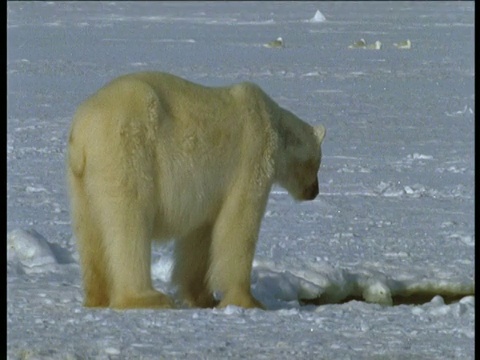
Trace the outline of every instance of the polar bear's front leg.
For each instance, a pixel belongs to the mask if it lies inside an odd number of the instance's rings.
[[[178,285],[180,294],[182,298],[188,306],[207,308],[215,307],[218,304],[208,286],[207,273],[210,261],[210,253],[212,228],[209,224],[198,229],[193,230],[189,235],[176,240],[175,245],[175,262],[172,277],[173,282]]]
[[[256,191],[253,195],[250,191],[240,191],[230,194],[219,215],[215,224],[213,232],[211,254],[211,262],[209,272],[209,282],[212,290],[218,290],[224,295],[218,307],[225,307],[229,305],[234,305],[246,308],[265,308],[262,304],[252,296],[250,287],[252,264],[255,251],[256,243],[268,196],[268,190],[262,193]]]

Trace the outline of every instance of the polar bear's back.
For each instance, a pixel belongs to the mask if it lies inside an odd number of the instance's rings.
[[[225,109],[231,106],[231,98],[228,87],[221,88],[209,87],[194,83],[171,74],[160,72],[140,72],[123,76],[108,84],[107,88],[111,87],[115,88],[121,84],[128,88],[135,84],[149,87],[156,95],[163,109],[169,116],[177,121],[199,119],[202,114],[210,114],[211,110],[215,108],[220,108]],[[141,94],[137,89],[136,94]]]
[[[149,72],[126,75],[116,79],[104,86],[79,106],[73,121],[69,142],[69,167],[77,177],[83,177],[92,189],[100,189],[100,184],[122,188],[122,193],[135,193],[162,205],[164,217],[164,229],[177,229],[182,226],[176,221],[198,224],[215,211],[228,186],[238,175],[243,140],[247,137],[245,133],[245,118],[238,112],[242,106],[237,104],[228,87],[222,88],[204,87],[165,73]],[[262,144],[260,133],[248,135],[249,140],[257,139]],[[156,189],[140,191],[152,187]]]

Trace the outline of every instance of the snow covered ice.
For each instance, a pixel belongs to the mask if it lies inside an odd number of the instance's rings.
[[[304,2],[8,2],[7,7],[7,353],[8,359],[240,359],[473,359],[474,355],[474,170],[474,2],[321,2],[321,10],[328,21],[315,21],[318,3]],[[270,310],[220,309],[139,310],[123,311],[83,309],[79,264],[71,229],[64,175],[64,159],[67,134],[76,105],[108,81],[124,73],[148,69],[170,72],[205,85],[218,86],[253,80],[282,105],[312,124],[323,123],[327,129],[319,178],[321,195],[313,202],[295,203],[281,187],[273,188],[259,237],[252,279],[252,291]],[[172,246],[154,247],[152,271],[156,287],[175,296],[170,280]],[[384,46],[379,51],[354,51],[347,47],[362,37],[369,43],[379,40]],[[265,48],[263,44],[281,36],[287,46],[280,51]],[[412,47],[405,51],[392,45],[410,39]]]

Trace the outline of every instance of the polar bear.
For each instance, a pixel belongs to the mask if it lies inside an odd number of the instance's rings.
[[[122,76],[107,84],[78,107],[71,126],[68,143],[67,170],[73,228],[81,261],[85,298],[84,305],[88,307],[135,308],[169,308],[175,306],[169,297],[153,288],[151,278],[151,241],[175,239],[173,278],[186,305],[193,307],[208,307],[234,305],[247,308],[264,306],[251,295],[250,279],[254,254],[260,226],[272,184],[277,183],[284,188],[297,200],[313,200],[318,194],[318,172],[321,160],[321,144],[326,132],[323,125],[311,126],[277,104],[255,84],[246,82],[226,87],[205,87],[167,73],[155,72],[142,72]]]

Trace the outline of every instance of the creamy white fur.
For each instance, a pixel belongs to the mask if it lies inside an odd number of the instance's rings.
[[[74,117],[68,144],[67,170],[73,222],[82,264],[86,306],[122,308],[151,307],[172,307],[172,302],[167,296],[153,289],[150,272],[151,240],[176,239],[173,277],[186,303],[192,306],[209,307],[217,305],[213,291],[223,294],[219,306],[236,305],[246,307],[262,307],[250,293],[250,275],[259,229],[271,186],[275,182],[286,188],[296,200],[311,200],[318,194],[317,174],[321,159],[321,143],[325,135],[324,126],[313,127],[278,105],[257,86],[251,83],[242,83],[228,87],[215,88],[198,85],[169,74],[157,72],[145,72],[122,76],[108,84],[80,105]]]

